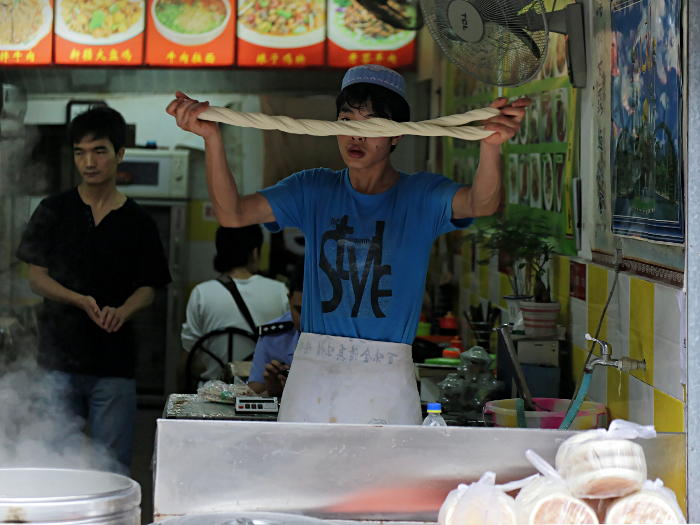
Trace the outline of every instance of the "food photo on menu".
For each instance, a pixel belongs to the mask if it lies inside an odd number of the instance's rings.
[[[106,45],[120,43],[133,37],[143,32],[145,4],[142,0],[119,0],[115,2],[108,0],[57,0],[57,13],[56,34],[72,42],[90,45]]]
[[[226,19],[230,14],[230,8],[227,1],[221,0],[158,0],[153,4],[157,20],[168,29],[184,35],[210,33],[223,25]]]
[[[53,12],[48,0],[0,0],[0,47],[4,50],[27,50],[33,47],[51,31]]]

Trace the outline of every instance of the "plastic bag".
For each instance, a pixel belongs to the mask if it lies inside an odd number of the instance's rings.
[[[233,385],[219,380],[212,380],[208,381],[198,389],[198,396],[200,400],[227,403],[235,403],[235,398],[239,396],[246,396],[257,397],[258,395],[244,382],[239,377],[235,377]]]
[[[515,499],[518,523],[530,525],[541,524],[589,524],[596,525],[600,522],[595,512],[586,502],[573,496],[566,482],[549,463],[531,450],[526,450],[526,457],[543,475],[534,477],[529,483],[522,488]]]
[[[653,426],[644,426],[622,420],[616,420],[611,423],[609,430],[597,429],[578,434],[564,441],[558,449],[555,466],[560,475],[566,480],[573,495],[582,498],[600,499],[621,497],[640,490],[647,476],[646,461],[642,447],[630,440],[638,438],[648,439],[657,436]]]
[[[531,478],[502,485],[495,485],[495,473],[488,471],[476,482],[469,485],[461,484],[454,490],[449,493],[439,512],[438,521],[439,525],[516,525],[515,499],[505,493],[519,488],[528,482]]]
[[[607,504],[606,517],[606,523],[635,524],[686,524],[685,518],[673,491],[663,485],[663,481],[658,479],[654,481],[649,480],[645,481],[642,490],[622,498],[612,500]]]

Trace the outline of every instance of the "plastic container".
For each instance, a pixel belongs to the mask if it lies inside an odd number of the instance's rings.
[[[459,359],[460,355],[460,351],[458,349],[450,347],[450,348],[443,349],[442,356],[444,358],[455,359]]]
[[[464,350],[463,344],[460,337],[458,336],[457,336],[450,341],[450,348],[456,349],[460,352],[463,352]]]
[[[427,407],[428,415],[423,422],[421,426],[428,427],[446,427],[447,425],[445,421],[441,415],[441,403],[428,403]]]
[[[570,400],[566,399],[544,398],[534,398],[534,402],[542,408],[550,411],[525,411],[526,428],[553,429],[558,429],[564,419]],[[587,401],[584,401],[569,430],[587,430],[607,427],[607,410],[604,404]],[[516,409],[516,399],[507,399],[487,402],[484,408],[484,415],[489,414],[493,417],[493,427],[499,427],[518,428]]]
[[[439,318],[440,334],[443,335],[457,335],[458,329],[457,322],[452,312],[448,311],[443,318]]]
[[[421,322],[418,323],[417,334],[417,336],[429,336],[431,333],[431,324],[426,322]]]
[[[460,365],[460,358],[448,358],[440,357],[438,358],[429,358],[424,361],[425,364],[440,365],[452,366],[456,368]]]

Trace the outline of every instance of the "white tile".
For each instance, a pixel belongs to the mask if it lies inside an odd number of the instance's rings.
[[[572,343],[580,348],[587,349],[589,348],[589,344],[585,338],[585,334],[587,333],[587,326],[588,308],[587,303],[578,299],[571,298],[570,302],[571,316],[571,321],[570,332],[572,336]]]
[[[620,291],[619,286],[616,286],[611,298],[606,314],[607,324],[607,340],[612,350],[612,357],[616,358],[621,356],[621,346],[622,330],[620,321],[619,310]],[[611,270],[608,274],[608,295],[610,295],[615,277],[615,272]]]
[[[629,380],[629,421],[644,425],[654,425],[654,398],[653,387],[630,375]]]
[[[593,401],[607,405],[607,371],[606,367],[601,367],[599,366],[594,369],[593,374],[586,399],[590,401]],[[577,378],[580,371],[576,371]]]
[[[679,400],[683,400],[683,389],[680,382],[681,376],[680,351],[680,311],[676,295],[678,290],[671,287],[656,284],[654,300],[654,376],[653,381],[654,387]]]
[[[619,320],[619,331],[620,337],[617,348],[613,347],[614,356],[617,358],[621,356],[624,357],[629,357],[629,342],[630,320],[630,297],[631,275],[620,273],[618,279],[616,295],[618,293],[617,312],[617,316]]]
[[[678,289],[656,284],[654,292],[654,334],[670,341],[676,342],[680,342],[680,311],[677,298]]]
[[[684,397],[681,381],[680,346],[678,342],[668,340],[655,334],[654,337],[654,362],[653,379],[654,387],[677,399],[682,401]]]

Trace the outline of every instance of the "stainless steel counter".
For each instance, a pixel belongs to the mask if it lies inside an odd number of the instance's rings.
[[[211,512],[267,511],[274,512],[294,512],[326,519],[436,521],[438,510],[448,492],[459,483],[476,481],[487,469],[496,472],[499,484],[536,473],[523,454],[530,448],[552,463],[560,443],[573,434],[567,431],[491,428],[345,425],[187,420],[158,420],[154,494],[155,521],[172,516]],[[637,440],[646,451],[649,478],[673,479],[685,465],[685,434],[660,434],[655,440]]]
[[[233,404],[218,403],[201,400],[196,394],[171,394],[166,403],[163,414],[163,418],[168,419],[187,419],[220,420],[261,421],[277,421],[277,414],[245,414],[237,413]]]

